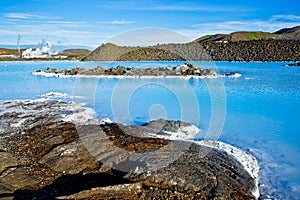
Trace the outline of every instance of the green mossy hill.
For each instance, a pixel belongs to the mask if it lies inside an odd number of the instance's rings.
[[[235,41],[246,41],[251,40],[272,39],[300,39],[300,26],[296,26],[296,27],[289,28],[285,28],[277,31],[273,33],[269,32],[263,32],[259,31],[247,32],[245,31],[235,32],[228,34],[222,34],[206,35],[199,38],[194,41],[201,42],[206,42]]]
[[[215,42],[222,41],[245,41],[252,40],[265,39],[269,39],[280,38],[276,35],[268,32],[233,32],[235,33],[226,34],[222,34],[208,35],[201,37],[195,41],[200,42],[206,42],[211,41]]]

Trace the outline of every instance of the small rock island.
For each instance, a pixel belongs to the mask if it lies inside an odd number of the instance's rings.
[[[101,66],[99,66],[93,69],[87,69],[80,67],[69,69],[63,69],[59,70],[52,68],[47,68],[46,71],[41,70],[37,70],[33,73],[36,75],[55,76],[111,76],[134,77],[143,77],[147,76],[156,77],[174,77],[183,76],[206,77],[217,77],[218,73],[214,70],[201,68],[194,64],[186,63],[185,64],[181,64],[174,67],[170,66],[163,68],[140,68],[119,66],[106,69]]]

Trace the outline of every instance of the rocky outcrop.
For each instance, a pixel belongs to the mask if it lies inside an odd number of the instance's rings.
[[[99,125],[100,119],[93,118],[93,111],[77,104],[43,99],[31,101],[9,101],[0,103],[0,131],[0,199],[7,199],[145,199],[255,199],[252,193],[255,186],[255,180],[245,169],[240,162],[224,151],[211,147],[197,144],[191,141],[162,139],[167,136],[181,132],[182,137],[190,136],[190,129],[195,133],[197,128],[187,123],[162,120],[158,120],[142,126],[127,126],[116,123],[110,123]]]
[[[238,41],[210,42],[194,42],[183,44],[165,44],[148,47],[120,47],[113,44],[113,49],[111,48],[112,44],[104,44],[96,49],[89,55],[84,58],[83,61],[127,61],[152,60],[157,61],[161,60],[194,61],[300,61],[300,40],[271,40],[262,39],[260,40]]]
[[[111,43],[106,43],[108,44],[103,44],[98,47],[87,56],[82,59],[84,61],[98,61],[100,56],[102,58],[101,61],[117,61],[120,56],[125,54],[138,48],[133,47],[120,47]]]
[[[153,76],[159,77],[174,76],[197,76],[201,77],[210,76],[215,77],[219,75],[214,70],[201,68],[193,64],[185,63],[186,64],[181,64],[175,67],[169,66],[165,68],[132,68],[121,66],[114,67],[106,69],[100,66],[93,69],[87,69],[79,67],[70,69],[63,69],[59,70],[52,68],[47,68],[46,71],[38,70],[33,73],[36,75],[45,75],[49,76],[53,75],[56,76],[60,75],[65,76],[121,76],[130,77]]]

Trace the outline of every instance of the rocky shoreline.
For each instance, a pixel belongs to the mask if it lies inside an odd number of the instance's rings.
[[[193,125],[178,121],[157,120],[141,126],[128,126],[116,123],[110,123],[105,119],[95,119],[93,110],[74,103],[44,99],[37,100],[7,101],[0,103],[0,178],[0,199],[100,199],[243,199],[253,199],[258,198],[257,179],[258,166],[256,161],[252,156],[224,143],[204,142],[194,142],[187,139],[197,132],[197,128]],[[237,157],[250,159],[248,165],[254,167],[249,172]],[[180,136],[177,140],[169,140],[175,136]]]

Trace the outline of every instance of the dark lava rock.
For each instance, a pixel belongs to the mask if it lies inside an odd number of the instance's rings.
[[[162,120],[155,121],[141,126],[127,126],[115,123],[99,126],[99,120],[81,114],[89,108],[83,108],[73,103],[45,100],[36,100],[32,101],[12,101],[0,103],[0,131],[0,199],[138,199],[255,199],[251,192],[255,185],[254,180],[239,162],[225,152],[196,144],[190,141],[174,141],[146,136],[152,134],[177,131],[181,128],[190,125],[185,123]],[[199,156],[203,151],[208,153],[204,156]]]

